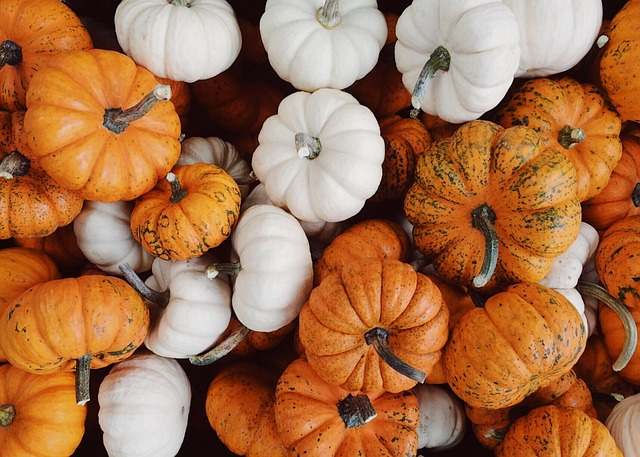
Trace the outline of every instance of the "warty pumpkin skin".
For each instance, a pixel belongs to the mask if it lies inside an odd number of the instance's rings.
[[[619,138],[621,122],[617,114],[607,106],[606,102],[595,86],[581,84],[569,78],[565,78],[558,81],[543,78],[529,81],[519,90],[512,97],[501,110],[499,123],[505,127],[523,125],[533,129],[540,134],[546,144],[562,152],[571,160],[577,171],[577,190],[578,198],[583,201],[595,196],[606,187],[610,177],[622,154],[622,146]]]
[[[61,227],[49,236],[42,238],[15,238],[16,243],[22,247],[29,248],[42,251],[52,258],[58,267],[65,272],[72,272],[83,266],[87,261],[79,247],[78,247],[72,223],[66,226]]]
[[[170,88],[158,84],[154,76],[125,55],[113,51],[91,50],[65,54],[53,60],[33,78],[27,96],[28,111],[25,120],[25,132],[31,151],[31,157],[60,185],[79,192],[83,199],[105,201],[131,200],[152,189],[159,178],[164,177],[176,162],[180,152],[180,121],[173,104],[162,101],[170,98]]]
[[[576,194],[576,173],[571,163],[561,152],[546,147],[538,133],[525,127],[506,129],[487,121],[474,121],[461,126],[452,137],[435,143],[428,152],[419,157],[416,169],[416,179],[403,202],[406,217],[415,225],[413,232],[416,247],[432,262],[439,276],[454,284],[483,286],[491,280],[500,282],[539,281],[547,274],[555,258],[569,247],[579,233],[581,210]]]
[[[74,376],[70,373],[55,373],[47,375],[35,375],[20,370],[7,364],[0,367],[0,447],[4,456],[11,457],[67,457],[72,455],[82,439],[85,429],[86,407],[75,403]]]
[[[359,392],[349,392],[337,386],[325,383],[304,360],[298,359],[287,368],[277,383],[275,412],[277,426],[282,442],[290,451],[290,455],[313,457],[350,457],[354,456],[369,457],[400,457],[415,456],[417,452],[417,429],[419,418],[419,406],[415,395],[409,391],[393,394],[379,392],[366,395]]]
[[[599,319],[601,331],[604,337],[604,341],[611,359],[617,359],[624,351],[626,331],[622,322],[615,312],[605,306],[600,306],[599,315]],[[636,343],[635,350],[632,354],[630,359],[625,368],[619,372],[620,376],[626,381],[635,385],[640,385],[640,344]],[[638,332],[640,332],[640,307],[630,308],[630,312]]]

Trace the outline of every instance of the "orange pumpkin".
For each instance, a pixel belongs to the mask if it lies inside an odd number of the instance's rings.
[[[296,326],[295,321],[273,332],[262,332],[250,331],[247,335],[238,345],[234,347],[230,354],[238,356],[248,356],[258,351],[266,351],[277,346],[293,331]],[[232,318],[225,334],[222,338],[228,335],[242,326],[237,319]]]
[[[89,34],[70,8],[58,0],[3,0],[0,16],[0,108],[12,111],[24,109],[26,92],[33,77],[41,68],[47,66],[57,55],[76,50],[91,49],[92,43]]]
[[[396,40],[397,42],[396,28],[399,17],[397,14],[390,12],[385,12],[384,15],[387,26],[388,34],[385,46],[395,44]]]
[[[32,79],[27,96],[28,110],[24,121],[25,134],[31,150],[31,158],[37,160],[39,166],[63,187],[79,192],[84,199],[106,201],[131,200],[152,189],[159,178],[164,177],[176,162],[180,152],[180,121],[173,105],[164,101],[170,96],[167,86],[158,85],[154,76],[125,55],[112,51],[92,50],[64,54],[53,60]]]
[[[320,377],[347,390],[360,390],[368,393],[382,390],[398,392],[412,388],[418,382],[423,382],[441,356],[441,350],[447,341],[448,310],[437,287],[426,276],[415,272],[411,266],[395,260],[366,260],[343,267],[340,272],[329,275],[312,292],[299,317],[299,336],[309,363]]]
[[[16,238],[15,240],[18,245],[24,247],[42,251],[52,258],[58,267],[65,272],[73,272],[83,266],[87,261],[77,244],[72,224],[60,228],[50,235],[43,238]]]
[[[8,365],[0,366],[0,448],[5,457],[65,457],[73,455],[83,436],[85,427],[86,407],[76,405],[74,393],[74,376],[69,373],[57,373],[41,376],[30,374]]]
[[[133,236],[150,254],[165,260],[182,260],[200,256],[209,249],[218,246],[229,236],[233,227],[238,219],[241,195],[237,184],[223,169],[211,164],[197,163],[178,167],[152,191],[142,197],[136,204],[132,212],[130,223]]]
[[[569,78],[558,80],[544,79],[529,80],[517,91],[501,110],[499,123],[505,127],[524,125],[538,132],[547,145],[564,153],[575,166],[577,173],[577,195],[581,202],[595,196],[606,187],[610,177],[622,154],[622,148],[619,136],[621,128],[621,122],[616,113],[608,107],[605,100],[594,86],[581,84]]]
[[[640,332],[640,307],[631,308],[630,312],[633,322],[629,324],[623,324],[621,317],[616,312],[605,306],[600,306],[599,311],[599,321],[605,344],[610,357],[615,360],[624,357],[625,362],[624,367],[619,373],[624,380],[635,385],[640,385],[640,345],[636,339],[634,346],[629,348],[627,325],[635,326],[636,333]]]
[[[452,124],[426,112],[420,112],[419,118],[431,134],[433,141],[438,141],[452,136],[460,126],[460,124]]]
[[[18,111],[12,112],[0,111],[0,153],[9,153],[15,150],[24,151],[28,151],[24,134],[24,111]]]
[[[325,383],[304,360],[299,359],[293,362],[285,371],[277,383],[275,412],[277,427],[283,444],[290,449],[290,455],[310,457],[345,457],[349,456],[372,457],[398,457],[415,456],[417,452],[417,437],[416,430],[419,418],[418,401],[412,392],[403,392],[395,394],[350,392],[339,387]]]

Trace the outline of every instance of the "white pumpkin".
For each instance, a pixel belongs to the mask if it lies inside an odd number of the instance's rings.
[[[253,155],[252,166],[257,177],[265,186],[268,197],[276,205],[287,209],[298,219],[310,222],[338,222],[350,218],[359,212],[367,199],[375,193],[381,180],[385,148],[377,120],[369,109],[359,104],[352,95],[333,89],[322,89],[313,93],[297,92],[287,97],[280,103],[277,114],[266,120],[259,135],[259,145]]]
[[[231,318],[231,292],[228,284],[223,278],[207,279],[206,268],[212,262],[205,257],[184,261],[172,262],[156,259],[153,263],[152,269],[153,275],[147,279],[146,286],[158,292],[168,292],[168,302],[165,307],[159,310],[154,317],[154,321],[145,340],[145,346],[154,353],[164,357],[179,358],[187,358],[201,353],[211,347],[225,331]]]
[[[178,452],[184,439],[189,414],[191,399],[191,388],[186,374],[176,361],[149,354],[136,356],[114,366],[100,386],[98,399],[100,408],[98,417],[100,426],[104,433],[103,441],[109,457],[174,457]]]
[[[230,67],[239,54],[242,41],[240,29],[232,8],[225,0],[123,0],[118,6],[115,16],[115,28],[119,44],[126,53],[157,76],[177,81],[192,82],[213,77]]]
[[[413,389],[418,399],[420,413],[417,431],[418,437],[418,448],[425,448],[433,450],[442,450],[454,447],[463,439],[466,429],[466,417],[463,404],[445,389],[436,385],[421,384]]]
[[[312,91],[322,88],[344,89],[363,77],[373,69],[378,60],[379,54],[386,41],[387,35],[387,26],[383,15],[377,8],[377,0],[268,0],[264,13],[260,21],[260,32],[270,63],[279,76],[290,83],[299,90]]]
[[[520,55],[518,24],[512,12],[501,0],[468,0],[462,1],[440,0],[415,0],[399,17],[396,29],[398,39],[395,49],[395,58],[398,69],[403,75],[403,84],[412,94],[412,105],[416,111],[420,109],[452,123],[461,123],[479,118],[483,114],[496,106],[504,97],[512,83],[519,63]]]
[[[616,405],[610,414],[605,424],[625,457],[640,457],[640,394],[636,394],[625,399]]]
[[[106,203],[94,201],[86,201],[82,211],[75,220],[73,226],[78,246],[88,260],[105,272],[120,275],[119,265],[126,263],[135,271],[140,272],[149,271],[153,262],[153,256],[147,253],[137,241],[133,238],[130,227],[130,216],[132,208],[132,204],[128,202],[120,202]]]
[[[181,154],[176,165],[185,165],[197,163],[208,163],[216,165],[223,169],[235,180],[239,187],[242,197],[246,197],[250,189],[250,185],[253,180],[251,167],[241,156],[237,149],[230,143],[216,137],[203,138],[199,137],[192,137],[183,141],[181,147]]]
[[[520,45],[521,53],[517,77],[539,77],[561,73],[573,67],[588,53],[597,37],[602,23],[603,9],[601,0],[504,0],[505,4],[510,7],[518,21],[521,39]]]

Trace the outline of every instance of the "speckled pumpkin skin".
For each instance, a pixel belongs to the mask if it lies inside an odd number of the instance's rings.
[[[29,155],[28,147],[26,143],[26,138],[24,135],[24,120],[25,112],[23,111],[8,112],[4,111],[0,111],[0,152],[5,153],[9,153],[15,150],[26,151],[25,155]]]
[[[497,293],[488,299],[484,307],[472,310],[463,315],[454,330],[445,351],[445,364],[448,383],[457,395],[471,406],[495,409],[516,405],[529,395],[570,370],[585,349],[587,331],[579,314],[567,299],[554,290],[533,283],[522,283],[511,286],[504,292]]]
[[[600,422],[577,409],[552,406],[545,406],[534,410],[526,416],[517,420],[507,434],[503,443],[496,449],[496,457],[623,457],[606,427]]]
[[[299,319],[299,337],[310,365],[327,382],[342,386],[346,390],[398,392],[412,388],[416,382],[397,372],[382,360],[372,345],[367,345],[364,334],[372,328],[381,327],[389,332],[389,345],[394,354],[415,368],[422,370],[428,375],[441,356],[441,351],[448,338],[448,310],[437,287],[426,276],[415,272],[410,265],[395,260],[379,261],[372,260],[345,266],[340,273],[329,275],[312,292],[308,301],[302,308]]]
[[[290,456],[321,457],[411,457],[417,454],[417,437],[416,430],[419,418],[419,410],[417,398],[410,391],[394,394],[383,393],[379,392],[368,396],[377,414],[375,418],[363,426],[347,429],[338,412],[337,403],[351,393],[339,387],[325,383],[304,360],[298,359],[288,367],[279,380],[276,389],[276,422],[281,440],[290,450]]]
[[[150,254],[165,260],[183,260],[200,256],[210,249],[219,245],[229,236],[239,216],[241,195],[237,184],[223,169],[211,164],[198,163],[175,168],[174,172],[187,195],[177,203],[171,203],[171,186],[167,180],[160,180],[156,188],[139,199],[132,211],[130,225],[134,237]]]
[[[472,226],[472,211],[485,203],[492,208],[496,216],[495,226],[499,243],[499,255],[494,280],[502,282],[539,281],[547,274],[555,257],[564,252],[576,238],[579,232],[581,210],[576,194],[576,172],[570,161],[560,151],[545,147],[539,135],[531,129],[524,127],[505,129],[488,121],[474,121],[464,125],[450,138],[435,143],[430,150],[419,158],[416,170],[416,180],[406,196],[404,207],[407,218],[415,225],[413,233],[417,248],[430,259],[439,275],[451,283],[468,285],[480,271],[484,258],[485,239],[481,232]]]
[[[599,318],[600,326],[609,355],[612,360],[617,359],[621,352],[624,344],[625,336],[624,328],[618,316],[606,306],[600,306],[599,311]],[[640,386],[640,354],[639,345],[635,347],[637,348],[629,363],[619,374],[623,379],[632,384]],[[636,306],[630,310],[637,329],[640,333],[640,307]]]

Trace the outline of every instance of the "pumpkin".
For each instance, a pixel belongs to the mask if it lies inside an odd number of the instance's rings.
[[[52,258],[58,267],[65,272],[74,271],[85,265],[86,259],[82,252],[78,247],[72,224],[60,228],[50,235],[43,238],[15,238],[16,243],[20,246],[37,250],[42,251]]]
[[[608,107],[606,102],[595,87],[587,84],[583,85],[569,78],[565,78],[558,81],[547,79],[538,79],[527,82],[511,98],[501,110],[499,123],[505,127],[524,125],[538,132],[546,144],[564,153],[575,166],[577,173],[577,194],[581,202],[600,193],[605,187],[622,154],[622,146],[619,138],[621,122],[616,113]]]
[[[110,457],[174,457],[178,452],[184,439],[191,402],[191,387],[185,372],[175,360],[167,359],[150,354],[134,357],[113,367],[100,386],[98,398],[100,408],[98,416],[100,427],[104,433],[103,442]]]
[[[230,67],[239,54],[242,42],[241,32],[232,8],[226,0],[125,0],[119,4],[115,14],[115,28],[119,44],[125,52],[139,64],[161,77],[179,81],[192,82],[213,77]]]
[[[439,276],[451,283],[483,287],[495,276],[494,281],[539,281],[548,273],[555,258],[568,249],[579,233],[581,211],[576,195],[576,174],[571,162],[559,151],[546,147],[538,133],[525,127],[517,127],[505,130],[488,121],[474,121],[461,126],[451,138],[440,141],[418,159],[415,182],[404,200],[405,215],[415,226],[413,232],[416,247],[432,262]]]
[[[133,237],[130,228],[130,218],[132,205],[126,202],[114,202],[110,203],[94,202],[87,202],[79,216],[74,221],[73,226],[79,248],[87,259],[103,271],[113,274],[120,274],[119,265],[126,263],[133,269],[140,272],[150,270],[153,259]]]
[[[223,370],[214,378],[209,387],[206,398],[206,413],[211,426],[228,449],[235,454],[250,457],[285,457],[289,455],[280,440],[276,429],[274,407],[275,399],[274,388],[277,377],[268,370],[252,363],[237,363]],[[233,403],[233,408],[228,407]]]
[[[416,161],[417,157],[427,151],[431,144],[430,134],[421,122],[415,119],[403,119],[397,115],[384,119],[380,122],[382,136],[385,141],[385,157],[382,166],[382,179],[377,191],[372,199],[379,202],[403,198],[413,181]]]
[[[43,252],[26,248],[19,247],[0,249],[0,276],[2,280],[0,283],[0,308],[3,308],[3,304],[12,300],[34,285],[51,280],[56,279],[60,276],[57,268],[53,261]]]
[[[418,436],[418,448],[426,448],[436,451],[449,449],[458,445],[464,436],[466,428],[466,419],[464,409],[460,401],[446,390],[438,386],[420,385],[415,388],[414,392],[419,402],[420,416],[417,432]]]
[[[30,373],[44,374],[76,368],[76,396],[78,403],[86,403],[89,399],[89,369],[104,367],[128,358],[143,341],[149,324],[149,312],[136,292],[121,279],[105,276],[95,275],[49,281],[34,286],[10,302],[3,312],[2,323],[0,327],[0,344],[11,364]]]
[[[619,394],[625,396],[632,394],[632,388],[612,368],[613,363],[608,353],[601,335],[595,335],[588,339],[586,348],[574,368],[577,375],[587,383],[594,392],[607,395],[614,394]]]
[[[131,214],[130,224],[134,239],[140,243],[148,253],[165,260],[184,260],[202,255],[208,250],[221,244],[229,235],[237,220],[240,208],[240,191],[234,180],[223,170],[215,165],[200,163],[176,167],[173,172],[168,174],[165,180],[160,181],[155,189],[138,200]]]
[[[321,89],[313,93],[297,92],[287,97],[279,104],[278,113],[265,121],[259,136],[259,145],[253,155],[252,166],[258,179],[265,184],[267,193],[276,206],[286,207],[297,219],[313,222],[321,221],[338,222],[352,217],[362,209],[366,200],[374,194],[381,180],[384,155],[384,142],[380,134],[380,128],[372,113],[352,96],[344,92],[333,89]]]
[[[153,75],[144,68],[136,66],[133,60],[115,51],[91,50],[65,54],[54,59],[32,79],[27,96],[28,111],[25,117],[24,126],[32,159],[61,186],[79,192],[84,199],[106,201],[131,200],[150,190],[171,168],[178,159],[179,151],[180,121],[173,105],[165,102],[171,95],[168,86],[158,85]]]
[[[177,163],[179,166],[197,163],[207,163],[215,165],[221,168],[235,180],[238,185],[242,198],[247,197],[251,185],[255,180],[252,174],[252,170],[247,162],[243,160],[238,151],[232,144],[216,137],[205,138],[195,137],[186,139],[182,143],[182,148],[180,157]]]
[[[625,457],[636,457],[640,456],[640,436],[637,431],[638,429],[638,420],[640,409],[640,393],[624,399],[616,405],[606,421],[606,425],[611,434]]]
[[[268,64],[268,58],[264,46],[260,37],[260,32],[258,24],[243,18],[241,12],[238,21],[242,37],[242,46],[239,58],[245,61],[248,65],[252,65],[266,67]],[[260,5],[260,11],[256,13],[262,15],[263,11],[264,5]]]
[[[379,456],[400,457],[416,455],[419,412],[418,401],[413,393],[407,392],[392,394],[380,392],[369,394],[348,391],[323,381],[308,363],[300,359],[293,362],[280,377],[276,387],[275,417],[280,438],[292,455],[304,455],[310,457],[334,457],[350,456],[375,457]]]
[[[74,376],[69,373],[57,373],[41,376],[30,374],[8,365],[2,365],[0,369],[0,446],[4,455],[12,457],[31,457],[35,455],[43,457],[67,457],[73,455],[83,436],[85,427],[86,406],[76,405],[74,391]]]
[[[398,40],[395,46],[395,58],[397,67],[403,75],[403,82],[408,91],[412,92],[413,117],[421,110],[453,123],[460,123],[476,119],[497,105],[504,97],[513,81],[520,57],[518,23],[509,8],[500,1],[492,0],[480,0],[462,3],[445,0],[414,0],[399,18],[396,29]]]
[[[59,55],[67,52],[92,48],[91,38],[79,19],[68,6],[57,0],[6,0],[3,4],[0,20],[0,35],[2,40],[0,44],[0,108],[12,111],[24,109],[26,92],[34,75]]]
[[[583,203],[583,219],[599,230],[605,230],[618,221],[626,217],[640,215],[640,138],[635,135],[622,135],[622,155],[619,162],[612,172],[608,185],[596,196]]]
[[[532,455],[536,455],[552,457],[583,457],[594,456],[623,457],[615,442],[604,425],[595,419],[590,417],[578,409],[553,406],[545,406],[534,410],[524,417],[517,420],[508,431],[503,442],[496,450],[496,457],[522,457]]]
[[[183,128],[187,121],[187,115],[189,112],[191,105],[191,93],[189,85],[183,82],[164,78],[156,78],[160,84],[167,85],[171,88],[171,101],[176,111],[180,118]]]
[[[635,385],[640,385],[640,353],[637,333],[638,335],[640,324],[640,308],[636,307],[630,310],[629,314],[617,312],[605,306],[601,306],[599,313],[599,321],[605,344],[610,357],[616,360],[613,365],[614,371],[619,371],[622,378],[627,381]],[[626,309],[623,305],[622,310]]]
[[[411,266],[395,260],[384,261],[369,259],[346,266],[336,273],[328,276],[314,289],[299,316],[299,335],[310,365],[327,382],[340,385],[347,390],[359,390],[369,393],[380,389],[394,393],[412,388],[418,382],[423,382],[441,356],[441,351],[447,340],[448,332],[448,310],[437,287],[426,276],[415,272]]]
[[[289,82],[297,89],[311,92],[321,88],[344,89],[371,71],[377,62],[379,54],[387,39],[387,26],[383,15],[377,8],[377,0],[342,1],[338,0],[300,0],[294,4],[286,0],[267,0],[265,11],[260,20],[260,34],[270,62],[279,77]]]
[[[603,13],[601,0],[592,0],[576,2],[572,0],[547,0],[532,2],[525,0],[505,0],[504,2],[513,12],[518,22],[521,38],[521,54],[517,77],[535,77],[551,75],[566,71],[578,64],[591,48],[599,32]]]
[[[10,153],[16,150],[21,151],[28,151],[28,147],[26,143],[26,139],[24,133],[24,123],[25,111],[20,111],[10,112],[0,111],[0,153]]]
[[[276,347],[296,328],[297,321],[294,321],[289,324],[273,332],[260,332],[250,331],[245,338],[236,345],[230,353],[236,356],[245,357],[254,354],[258,351],[267,351]],[[224,336],[228,335],[242,327],[242,324],[236,319],[232,317]]]
[[[428,130],[434,142],[442,139],[449,138],[453,135],[460,126],[459,124],[453,124],[445,121],[435,116],[422,112],[419,117],[422,122]]]
[[[587,337],[587,330],[579,314],[571,304],[559,293],[536,284],[522,283],[511,286],[504,291],[491,296],[482,308],[473,309],[462,316],[454,329],[446,348],[444,358],[448,383],[456,394],[469,405],[493,409],[503,408],[517,404],[530,394],[551,382],[571,369],[583,352]]]

